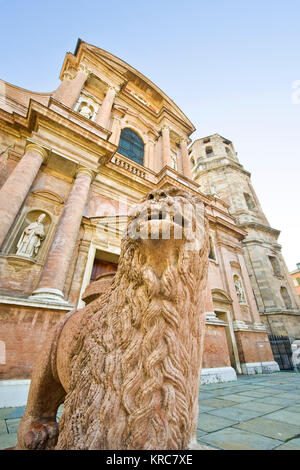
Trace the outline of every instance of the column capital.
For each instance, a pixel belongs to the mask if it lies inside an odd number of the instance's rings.
[[[114,94],[114,98],[119,92],[120,90],[121,89],[116,86],[109,84],[107,84],[106,94],[107,96],[108,91],[112,91]]]
[[[182,136],[182,138],[181,136],[178,140],[180,145],[184,144],[187,145],[188,143],[188,138]]]
[[[37,144],[30,142],[28,144],[27,142],[25,149],[25,153],[29,151],[33,151],[39,153],[42,157],[42,158],[44,162],[48,155],[47,149],[46,151],[44,148]]]
[[[78,166],[77,170],[76,171],[75,177],[77,178],[79,175],[84,174],[88,175],[89,176],[91,180],[93,180],[95,176],[95,172],[92,170],[86,167],[82,166]]]
[[[169,125],[165,124],[164,124],[161,129],[163,132],[165,130],[170,131],[171,129]]]
[[[74,78],[73,74],[69,71],[65,70],[63,73],[62,78],[63,81],[70,81]]]
[[[86,64],[82,63],[80,63],[78,68],[78,72],[81,71],[87,74],[88,75],[89,75],[93,72],[92,71]]]

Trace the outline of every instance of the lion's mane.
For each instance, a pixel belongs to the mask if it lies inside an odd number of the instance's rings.
[[[205,290],[208,256],[207,229],[204,229],[206,239],[198,253],[180,250],[177,266],[168,265],[160,279],[147,263],[139,242],[125,237],[122,241],[119,266],[110,290],[85,308],[81,333],[74,340],[70,391],[66,397],[63,414],[60,423],[60,432],[56,449],[186,449],[195,430],[197,417],[197,399],[205,323],[204,312]]]

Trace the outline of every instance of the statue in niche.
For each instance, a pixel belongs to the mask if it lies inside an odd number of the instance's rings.
[[[238,278],[237,279],[236,277],[234,282],[236,291],[238,297],[239,303],[245,303],[245,296],[243,288],[241,282]]]
[[[22,256],[30,258],[34,258],[37,254],[41,244],[41,242],[45,237],[44,226],[42,222],[46,216],[43,212],[37,219],[36,221],[31,223],[24,229],[20,238],[17,245],[17,250],[16,254]]]
[[[33,374],[26,409],[18,429],[18,449],[25,449],[122,450],[177,449],[198,448],[196,441],[198,406],[198,394],[205,327],[208,257],[208,227],[203,202],[178,188],[171,187],[165,190],[154,190],[132,209],[122,241],[120,258],[117,271],[112,278],[90,290],[95,295],[84,309],[71,311],[56,324],[43,347]],[[56,418],[57,407],[64,401],[64,411],[58,425]],[[182,238],[174,238],[180,229]],[[168,239],[162,236],[169,231]],[[183,212],[186,223],[181,220]]]
[[[85,101],[79,111],[79,113],[88,119],[91,119],[93,114],[93,108],[90,106],[89,106]]]

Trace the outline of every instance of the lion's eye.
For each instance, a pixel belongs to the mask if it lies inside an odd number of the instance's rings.
[[[148,197],[148,199],[154,199],[154,196],[151,192]]]

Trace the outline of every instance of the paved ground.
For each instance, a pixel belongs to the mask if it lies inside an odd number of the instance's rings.
[[[199,414],[197,434],[197,439],[201,443],[225,450],[300,450],[300,373],[281,372],[268,375],[240,376],[236,382],[231,382],[202,386],[199,395]]]
[[[199,416],[197,434],[198,442],[218,449],[231,450],[300,450],[300,373],[286,372],[282,372],[269,375],[241,376],[234,382],[206,385],[202,386],[199,396]],[[0,450],[16,445],[16,433],[18,424],[24,411],[24,407],[0,408]]]

